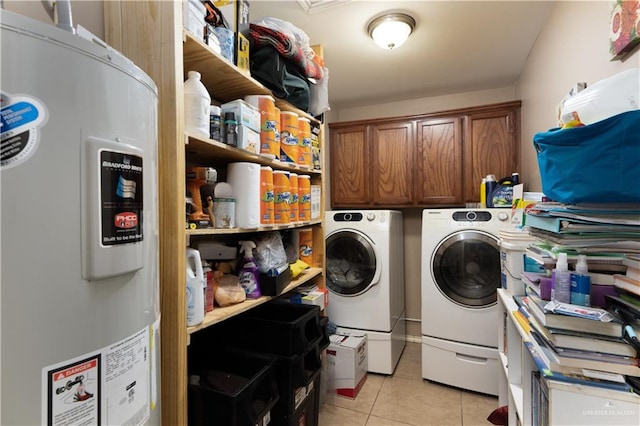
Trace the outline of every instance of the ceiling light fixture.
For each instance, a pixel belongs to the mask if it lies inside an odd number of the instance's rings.
[[[390,13],[380,16],[372,20],[368,25],[367,30],[370,37],[375,41],[378,46],[389,50],[400,47],[404,43],[415,28],[416,22],[414,18],[404,13]]]

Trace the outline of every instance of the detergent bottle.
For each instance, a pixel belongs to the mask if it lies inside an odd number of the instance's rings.
[[[259,283],[259,270],[255,259],[253,256],[253,250],[256,246],[253,241],[239,241],[239,245],[241,245],[240,252],[245,254],[242,260],[239,272],[239,280],[241,285],[245,291],[247,298],[252,299],[260,298],[261,294]]]

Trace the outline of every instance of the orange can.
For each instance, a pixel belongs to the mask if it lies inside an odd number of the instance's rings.
[[[290,189],[290,222],[295,223],[299,221],[299,211],[298,204],[299,200],[298,187],[298,175],[295,173],[289,173]]]
[[[298,215],[299,221],[303,221],[302,222],[311,220],[311,192],[310,175],[298,175],[298,208],[299,212]]]
[[[310,120],[305,117],[300,117],[298,120],[298,164],[302,166],[307,166],[311,169],[312,161],[312,146],[311,135]]]
[[[260,177],[261,181],[260,204],[260,221],[261,225],[274,225],[274,188],[273,171],[271,167],[263,166],[261,169],[261,173]]]
[[[277,144],[275,130],[276,114],[274,97],[267,95],[251,95],[245,96],[244,100],[258,109],[261,117],[260,128],[260,154],[267,157],[276,158],[279,153],[279,144]]]
[[[281,170],[273,170],[274,190],[274,224],[286,224],[290,223],[290,188],[289,173]]]
[[[313,228],[307,228],[299,230],[299,259],[303,261],[309,265],[309,266],[313,266]]]
[[[281,125],[280,118],[281,110],[277,107],[275,107],[275,127],[274,125],[275,137],[276,143],[274,149],[275,150],[270,153],[274,154],[276,159],[279,159],[280,155],[280,151]]]
[[[281,111],[280,116],[281,131],[280,134],[280,161],[290,163],[297,163],[298,157],[298,114],[290,111]]]

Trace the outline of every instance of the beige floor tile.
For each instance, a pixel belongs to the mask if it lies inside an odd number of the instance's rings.
[[[379,417],[373,415],[368,417],[370,418],[367,421],[366,426],[411,426],[407,423],[399,422],[392,420]]]
[[[326,404],[324,404],[321,408],[319,413],[318,426],[362,426],[366,425],[368,414],[363,413],[344,408]]]
[[[382,386],[385,376],[374,374],[368,374],[367,379],[361,390],[356,398],[352,399],[340,396],[330,391],[326,396],[325,400],[327,404],[352,410],[367,414],[370,413],[375,401]]]
[[[407,342],[406,346],[393,374],[393,377],[397,377],[415,380],[422,381],[421,346],[419,343]]]
[[[431,425],[462,425],[461,402],[461,391],[451,388],[423,381],[419,381],[397,377],[390,377],[384,381],[371,413],[374,416],[405,423],[416,426]]]
[[[487,421],[487,417],[498,407],[498,400],[496,397],[470,392],[462,392],[462,405],[463,425],[467,426],[484,425],[491,424]]]

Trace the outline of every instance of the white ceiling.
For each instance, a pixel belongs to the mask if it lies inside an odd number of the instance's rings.
[[[327,6],[323,0],[290,0],[286,1],[250,0],[250,22],[265,17],[276,17],[289,22],[306,32],[312,44],[323,45],[325,61],[329,71],[329,98],[334,109],[401,100],[514,86],[530,51],[553,5],[554,1],[483,1],[479,0],[465,1],[389,1],[331,0]],[[387,11],[404,12],[414,17],[417,22],[415,31],[404,45],[394,50],[382,50],[368,37],[366,26],[371,19]],[[567,43],[567,48],[572,48],[569,40],[558,40],[558,43]]]

